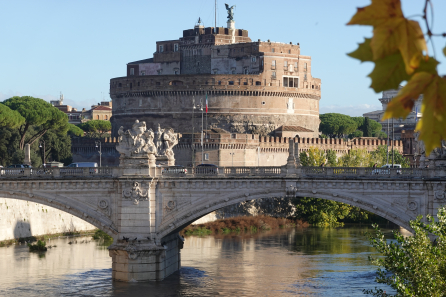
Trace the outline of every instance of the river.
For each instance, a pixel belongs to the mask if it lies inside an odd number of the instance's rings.
[[[43,254],[30,253],[25,245],[19,245],[0,248],[0,296],[365,296],[361,290],[378,286],[374,281],[376,267],[369,264],[368,255],[378,255],[363,234],[372,227],[351,227],[327,229],[319,228],[296,228],[276,230],[251,234],[198,237],[186,237],[184,248],[181,253],[182,265],[180,272],[170,276],[161,282],[135,283],[113,282],[111,278],[111,259],[105,246],[87,237],[51,239],[46,245],[56,246]],[[389,288],[379,286],[390,293]]]

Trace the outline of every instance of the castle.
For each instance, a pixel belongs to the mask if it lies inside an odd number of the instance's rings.
[[[268,41],[253,41],[249,38],[247,30],[235,29],[235,22],[230,19],[227,27],[204,27],[199,20],[193,29],[184,30],[182,37],[176,40],[160,41],[156,42],[156,50],[152,58],[133,62],[127,64],[127,76],[110,79],[110,95],[113,101],[113,116],[111,120],[114,138],[120,126],[130,127],[136,118],[146,121],[148,128],[155,129],[158,124],[174,128],[176,132],[187,133],[209,129],[221,129],[233,133],[257,134],[262,136],[275,135],[286,126],[298,131],[303,130],[312,137],[318,137],[319,119],[319,101],[321,97],[321,79],[312,77],[310,56],[301,55],[300,45],[291,43],[287,44]],[[202,122],[202,112],[207,111],[207,125]],[[296,132],[293,136],[300,134]]]

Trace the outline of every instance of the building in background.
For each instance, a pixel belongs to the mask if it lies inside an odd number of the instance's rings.
[[[63,104],[64,97],[62,93],[59,100],[49,101],[55,107],[67,114],[69,123],[74,124],[79,124],[91,120],[110,120],[112,113],[112,101],[102,101],[96,105],[92,105],[90,110],[87,110],[84,108],[80,111],[68,105]]]
[[[381,99],[378,100],[382,103],[382,108],[383,109],[366,113],[362,115],[378,122],[382,125],[382,130],[391,137],[393,132],[395,135],[395,140],[402,139],[402,131],[414,131],[416,124],[421,117],[421,107],[423,96],[421,95],[415,103],[412,110],[409,114],[406,119],[391,119],[383,121],[381,120],[387,107],[387,104],[395,97],[396,97],[399,91],[402,87],[397,90],[390,90],[384,91]],[[407,133],[404,139],[407,139]]]

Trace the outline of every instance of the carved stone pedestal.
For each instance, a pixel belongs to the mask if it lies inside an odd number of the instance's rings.
[[[163,238],[162,245],[157,245],[148,240],[135,240],[129,239],[127,243],[125,240],[119,240],[108,248],[109,254],[112,258],[112,278],[117,281],[133,282],[144,281],[160,281],[181,268],[180,261],[180,250],[183,245],[183,239],[176,233]]]

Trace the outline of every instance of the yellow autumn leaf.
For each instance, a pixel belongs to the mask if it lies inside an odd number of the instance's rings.
[[[446,79],[437,75],[431,79],[431,83],[427,87],[424,93],[422,108],[423,118],[418,122],[416,130],[419,131],[419,139],[423,140],[426,150],[426,156],[428,156],[433,149],[441,146],[441,140],[446,138]]]
[[[389,18],[394,18],[403,17],[403,13],[401,9],[401,5],[400,0],[372,0],[371,5],[361,8],[357,8],[357,13],[355,14],[347,25],[366,25],[377,26],[384,22],[388,21]]]
[[[420,26],[418,22],[406,19],[403,14],[401,8],[401,4],[399,0],[372,0],[372,4],[363,8],[358,8],[357,13],[353,16],[348,25],[370,25],[374,27],[374,34],[370,44],[373,53],[373,57],[375,61],[383,58],[394,53],[399,50],[405,63],[405,69],[408,74],[412,74],[418,66],[423,55],[423,51],[427,51],[426,43]]]
[[[382,119],[383,121],[390,118],[405,118],[411,112],[415,102],[418,98],[425,90],[428,85],[431,84],[432,80],[436,75],[425,72],[419,72],[415,73],[405,86],[401,89],[396,97],[392,101],[388,103],[387,107]]]

